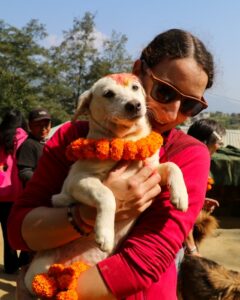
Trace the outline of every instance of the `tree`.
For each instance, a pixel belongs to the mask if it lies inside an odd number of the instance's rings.
[[[58,73],[55,67],[50,64],[49,55],[49,50],[38,44],[48,35],[44,25],[40,24],[37,20],[31,20],[23,28],[19,29],[13,26],[7,24],[2,21],[0,23],[0,111],[5,107],[17,107],[26,113],[35,107],[41,107],[51,108],[52,111],[60,111],[61,118],[67,117],[67,115],[55,99],[56,91],[57,90],[54,85],[49,86],[53,82],[58,82]],[[54,90],[54,93],[50,94],[49,90]],[[62,90],[59,88],[58,93]],[[47,96],[51,94],[51,97]]]
[[[90,74],[91,78],[89,80],[89,85],[94,81],[103,76],[107,74],[113,73],[126,72],[131,72],[133,61],[131,57],[126,50],[127,37],[125,35],[119,34],[113,31],[111,35],[110,39],[106,39],[103,43],[103,48],[100,56],[95,60],[91,66]]]
[[[82,20],[75,18],[73,22],[73,28],[64,32],[64,39],[60,46],[52,48],[53,64],[57,66],[61,69],[61,76],[67,87],[71,89],[71,94],[61,100],[61,102],[70,114],[75,109],[79,96],[93,84],[96,80],[105,75],[110,73],[130,70],[131,58],[127,53],[125,48],[127,40],[126,36],[113,32],[110,39],[105,39],[102,45],[98,45],[93,13],[86,12]]]
[[[43,25],[39,24],[36,20],[32,20],[24,27],[20,30],[15,27],[8,25],[1,21],[0,26],[1,27],[0,34],[0,86],[1,90],[0,97],[0,107],[8,105],[16,105],[21,106],[26,110],[38,100],[36,96],[37,88],[37,81],[39,78],[39,66],[46,55],[46,50],[37,44],[37,40],[45,37],[46,33]]]
[[[68,96],[61,100],[69,113],[72,113],[73,108],[76,106],[79,95],[85,90],[85,79],[88,73],[89,66],[92,61],[96,59],[97,50],[94,46],[94,38],[93,34],[94,30],[94,17],[91,13],[86,13],[82,20],[75,18],[73,21],[73,28],[68,31],[64,31],[64,38],[62,43],[57,47],[52,48],[52,56],[54,64],[59,67],[60,71],[60,76],[67,86],[70,88],[71,92]]]
[[[79,96],[87,89],[99,78],[109,73],[126,71],[130,70],[131,58],[125,49],[127,36],[113,32],[109,39],[105,38],[102,43],[98,44],[98,35],[95,28],[94,15],[87,12],[82,19],[75,18],[71,29],[63,32],[63,40],[59,46],[47,48],[43,46],[42,40],[48,36],[44,25],[37,20],[30,20],[27,25],[19,29],[0,20],[0,115],[3,107],[17,107],[26,112],[35,107],[41,106],[46,108],[50,111],[57,123],[65,121],[69,118],[76,106]]]

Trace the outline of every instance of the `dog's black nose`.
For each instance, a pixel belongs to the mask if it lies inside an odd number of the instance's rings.
[[[134,101],[136,100],[129,102],[125,105],[125,108],[128,113],[129,112],[137,112],[141,110],[141,103],[138,101]]]

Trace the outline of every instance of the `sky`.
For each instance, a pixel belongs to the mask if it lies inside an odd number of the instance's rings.
[[[219,111],[229,113],[240,113],[240,0],[203,0],[199,1],[193,0],[123,0],[119,1],[109,0],[0,0],[0,18],[9,24],[20,28],[27,24],[31,19],[37,19],[46,26],[49,37],[46,43],[56,43],[61,41],[63,31],[72,28],[74,18],[82,18],[87,11],[95,15],[96,30],[101,35],[109,37],[113,30],[127,36],[128,40],[126,47],[128,52],[133,58],[137,59],[143,47],[147,45],[157,34],[171,28],[180,28],[189,31],[201,39],[214,56],[216,76],[214,86],[204,94],[209,103],[208,111]]]

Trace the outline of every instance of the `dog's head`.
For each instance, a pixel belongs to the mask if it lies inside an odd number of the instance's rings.
[[[120,131],[126,130],[130,128],[146,115],[146,110],[145,93],[139,79],[135,75],[128,73],[121,73],[117,74],[111,74],[100,79],[87,91],[82,94],[79,99],[79,103],[75,114],[73,120],[77,119],[79,115],[86,113],[88,114],[91,122],[91,120],[100,126],[112,132],[117,136],[121,135]]]

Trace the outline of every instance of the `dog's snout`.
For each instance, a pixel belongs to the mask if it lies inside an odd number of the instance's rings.
[[[141,103],[138,101],[134,101],[136,100],[128,102],[125,106],[126,111],[129,112],[139,112],[141,109]]]

